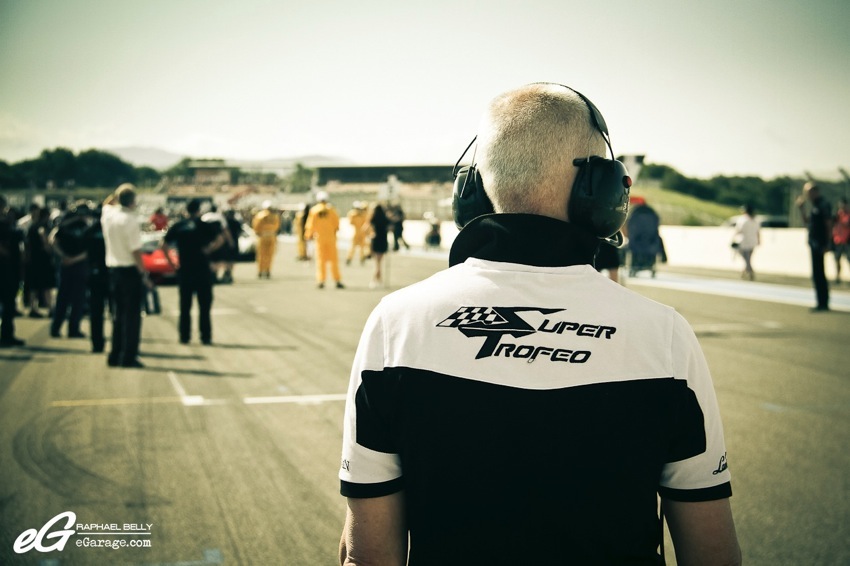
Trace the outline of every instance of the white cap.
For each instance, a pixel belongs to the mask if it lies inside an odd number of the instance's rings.
[[[264,202],[263,200],[262,207],[264,209],[270,209],[272,205],[272,204],[271,200],[265,200]]]
[[[327,192],[325,191],[318,191],[316,195],[316,200],[320,202],[326,202],[329,200],[329,196]]]

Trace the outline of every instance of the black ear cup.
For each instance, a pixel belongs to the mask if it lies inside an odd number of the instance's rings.
[[[579,167],[569,200],[568,213],[570,222],[582,227],[600,238],[609,238],[618,232],[624,223],[628,213],[631,179],[625,166],[620,161],[595,156],[585,159],[578,159],[573,162]]]
[[[453,215],[456,226],[461,229],[476,217],[495,212],[493,206],[483,187],[480,174],[473,165],[459,169],[454,179],[452,205]]]

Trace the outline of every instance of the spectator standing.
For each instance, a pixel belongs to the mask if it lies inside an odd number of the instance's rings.
[[[754,250],[760,243],[760,230],[758,221],[754,218],[754,207],[749,204],[744,207],[744,214],[739,217],[736,221],[733,238],[733,246],[743,259],[745,264],[741,277],[753,281],[755,276],[751,261]]]
[[[19,292],[22,272],[22,248],[23,238],[5,197],[0,194],[0,308],[2,312],[0,316],[0,348],[14,347],[26,345],[24,341],[16,337],[15,332],[16,299]]]
[[[21,276],[23,281],[21,296],[25,308],[30,305],[31,297],[29,286],[29,265],[26,241],[29,230],[34,218],[37,218],[41,207],[36,203],[32,202],[28,208],[28,213],[17,220],[17,227],[22,239],[24,250],[22,258],[22,272]]]
[[[406,218],[400,203],[394,203],[396,204],[389,205],[387,213],[391,223],[391,229],[393,237],[393,251],[399,251],[401,245],[403,245],[405,249],[409,249],[409,245],[404,239],[403,234],[404,222]]]
[[[297,251],[296,260],[301,261],[308,261],[310,258],[308,254],[307,244],[307,240],[305,237],[305,231],[306,221],[309,214],[310,207],[307,203],[303,203],[295,215],[293,222],[293,232],[295,233],[297,246]]]
[[[441,246],[441,230],[440,221],[433,212],[428,211],[424,216],[428,223],[429,229],[425,236],[426,249],[439,249]]]
[[[235,243],[232,237],[224,214],[218,208],[214,203],[210,205],[209,210],[201,215],[201,220],[209,224],[218,224],[220,228],[220,232],[224,239],[224,244],[211,253],[209,257],[210,267],[214,274],[214,282],[225,282],[223,275],[219,278],[219,274],[224,271],[230,254],[230,250]]]
[[[818,186],[813,182],[807,182],[804,186],[802,195],[796,200],[804,223],[808,226],[808,243],[811,254],[812,276],[816,297],[816,306],[810,310],[815,313],[829,311],[829,284],[825,273],[824,256],[829,247],[832,236],[831,223],[832,216],[830,205],[821,194]],[[808,211],[805,209],[808,201]]]
[[[655,265],[659,255],[663,255],[663,242],[660,235],[660,218],[656,211],[642,197],[633,197],[631,201],[633,205],[629,213],[625,233],[628,237],[628,247],[630,258],[629,272],[632,277],[642,270],[651,270],[654,277],[655,271]]]
[[[48,239],[50,231],[50,220],[48,208],[39,208],[33,215],[31,223],[26,233],[25,248],[26,255],[25,268],[26,286],[29,292],[28,303],[30,308],[29,313],[29,318],[42,318],[46,317],[38,309],[42,307],[48,310],[48,316],[52,316],[53,304],[53,291],[56,287],[56,274],[52,251]]]
[[[28,208],[28,213],[17,220],[17,226],[21,234],[26,234],[29,228],[33,221],[33,218],[38,215],[40,207],[37,203],[31,203]]]
[[[105,348],[104,321],[105,309],[111,298],[110,289],[109,272],[106,261],[105,241],[101,221],[102,207],[97,207],[94,211],[92,221],[84,234],[89,273],[88,282],[88,305],[90,338],[93,353],[102,353]]]
[[[105,245],[105,262],[110,272],[110,288],[113,299],[111,348],[106,363],[111,367],[140,368],[145,367],[138,358],[141,333],[141,310],[145,287],[152,289],[153,285],[144,267],[141,250],[142,244],[139,218],[135,211],[136,205],[136,187],[129,183],[123,183],[103,203],[101,219]]]
[[[367,257],[368,240],[367,235],[369,230],[368,221],[368,214],[365,205],[359,201],[355,201],[347,216],[349,223],[352,228],[353,232],[350,248],[347,255],[346,264],[350,265],[355,254],[359,252],[359,260],[362,265]]]
[[[49,214],[49,220],[48,224],[50,229],[54,228],[60,224],[69,210],[69,206],[67,200],[63,199],[59,201],[57,208],[50,209]]]
[[[311,208],[305,226],[305,239],[316,239],[316,279],[318,288],[324,288],[328,268],[330,264],[331,275],[335,282],[337,288],[344,288],[339,267],[337,244],[337,234],[339,227],[339,216],[336,210],[329,202],[329,195],[321,190],[317,195],[317,204]]]
[[[224,267],[224,272],[221,282],[229,284],[234,282],[233,275],[234,264],[239,257],[240,252],[239,247],[239,239],[243,231],[242,223],[236,216],[234,209],[227,209],[224,214],[227,233],[225,237],[227,244],[222,248],[226,248]],[[229,234],[229,239],[226,238]]]
[[[270,272],[276,250],[277,236],[280,229],[280,215],[273,209],[271,201],[268,200],[263,202],[262,209],[254,217],[252,223],[252,227],[257,237],[257,243],[256,258],[258,269],[258,278],[270,279]]]
[[[68,338],[85,338],[79,326],[86,311],[86,300],[89,272],[85,234],[89,226],[90,217],[90,209],[86,203],[75,203],[63,216],[58,225],[51,232],[49,238],[53,250],[59,261],[59,276],[57,296],[50,331],[51,337],[59,337],[62,325],[68,319]]]
[[[168,217],[165,213],[163,207],[158,207],[150,217],[149,222],[154,231],[162,231],[167,229],[169,221]]]
[[[369,286],[373,288],[384,285],[383,276],[383,267],[384,259],[389,247],[388,238],[388,234],[390,227],[390,222],[382,205],[378,203],[374,207],[370,218],[371,248],[371,253],[374,259],[375,267],[373,276]]]
[[[601,113],[584,97],[561,85],[535,84],[503,94],[491,103],[479,133],[473,203],[488,199],[490,206],[463,215],[462,229],[452,246],[448,269],[383,299],[368,319],[354,359],[345,413],[340,479],[342,494],[349,498],[339,557],[342,564],[538,565],[561,564],[657,564],[662,529],[656,500],[659,492],[679,564],[740,564],[740,553],[730,507],[731,484],[717,402],[707,364],[692,329],[679,313],[607,280],[591,266],[600,236],[623,217],[628,178],[623,167],[601,156],[613,153]],[[590,185],[606,185],[617,205],[596,201],[589,211],[569,200],[591,194]],[[611,220],[597,226],[594,212]]]
[[[212,345],[211,307],[213,300],[213,273],[210,268],[210,256],[226,242],[220,221],[205,222],[200,215],[201,202],[195,198],[187,204],[185,217],[169,228],[161,245],[165,256],[171,266],[177,269],[180,307],[179,322],[179,339],[182,344],[189,343],[191,336],[191,309],[194,297],[197,297],[199,312],[199,328],[201,341],[205,345]],[[176,246],[180,260],[179,267],[175,266],[170,254],[170,246]]]
[[[843,256],[850,267],[850,210],[848,210],[848,203],[847,198],[843,197],[839,199],[833,224],[832,237],[833,252],[836,266],[836,284],[841,284],[841,258]]]

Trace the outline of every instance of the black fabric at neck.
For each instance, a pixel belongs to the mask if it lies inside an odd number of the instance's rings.
[[[529,214],[512,214],[502,213],[481,216],[470,222],[457,236],[450,250],[449,261],[450,266],[462,263],[470,257],[487,260],[530,265],[542,267],[554,267],[586,264],[593,265],[600,241],[586,231],[567,222],[544,216]]]

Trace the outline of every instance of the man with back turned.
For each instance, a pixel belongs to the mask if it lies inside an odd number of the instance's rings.
[[[180,307],[179,322],[179,339],[182,344],[188,344],[191,336],[191,311],[193,297],[197,297],[199,314],[199,332],[202,343],[209,346],[212,342],[211,308],[213,300],[213,290],[214,274],[211,268],[210,255],[221,247],[225,241],[220,222],[206,222],[201,219],[201,201],[194,199],[187,204],[185,217],[169,228],[161,245],[167,260],[177,271]],[[177,247],[179,258],[179,268],[174,264],[170,252],[172,246]]]
[[[341,564],[658,564],[662,529],[658,506],[659,493],[680,564],[737,564],[741,560],[730,506],[731,486],[719,411],[708,367],[692,329],[675,310],[644,298],[602,276],[592,267],[601,237],[614,242],[627,212],[630,178],[621,163],[603,157],[611,150],[604,118],[586,97],[567,87],[549,83],[528,85],[496,97],[487,108],[477,139],[474,168],[464,169],[456,182],[456,221],[463,226],[451,249],[448,269],[384,298],[367,321],[353,365],[345,414],[340,481],[348,506],[340,547]]]
[[[138,358],[141,333],[141,302],[145,287],[153,287],[143,263],[141,249],[142,244],[139,218],[136,212],[136,186],[125,182],[103,202],[101,221],[106,252],[105,263],[109,270],[111,294],[114,299],[113,306],[112,344],[107,360],[108,365],[133,368],[144,368]]]
[[[813,182],[807,182],[804,186],[802,195],[798,198],[797,202],[802,218],[808,229],[808,242],[811,254],[812,276],[816,299],[816,306],[810,310],[815,313],[829,311],[829,284],[826,276],[824,258],[827,251],[829,250],[832,230],[832,219],[831,208],[828,201],[821,195],[819,187]],[[808,202],[808,211],[805,209]]]

